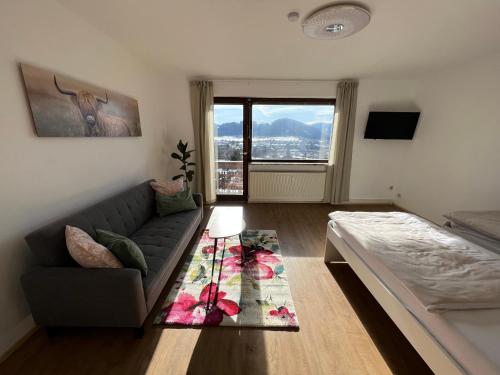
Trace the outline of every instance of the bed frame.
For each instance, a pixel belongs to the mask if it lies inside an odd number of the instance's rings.
[[[327,235],[325,249],[325,263],[338,262],[347,262],[389,316],[435,374],[453,375],[464,374],[466,373],[460,365],[450,355],[445,348],[440,345],[428,331],[401,302],[368,267],[360,257],[351,248],[337,232],[327,223]]]

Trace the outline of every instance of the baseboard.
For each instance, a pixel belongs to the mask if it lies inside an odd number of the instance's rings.
[[[395,204],[394,200],[388,199],[352,199],[346,202],[340,203],[342,205],[349,205],[370,204],[377,205],[384,204],[388,204],[393,205],[406,211],[405,209]],[[317,204],[326,203],[328,202],[305,200],[293,200],[287,199],[289,200],[270,198],[272,199],[267,199],[249,198],[247,203],[304,203]]]
[[[342,203],[347,205],[352,204],[390,204],[395,205],[394,200],[390,199],[350,199],[348,202]]]
[[[290,199],[286,200],[280,199],[255,199],[249,198],[247,203],[304,203],[315,204],[319,204],[323,203],[322,201],[298,200],[294,200]]]
[[[9,330],[3,334],[0,338],[0,363],[2,362],[7,358],[25,342],[38,328],[35,324],[31,315],[30,314],[14,327]]]
[[[410,211],[398,203],[393,203],[395,207],[396,207],[400,210],[404,212],[412,213],[414,213]]]

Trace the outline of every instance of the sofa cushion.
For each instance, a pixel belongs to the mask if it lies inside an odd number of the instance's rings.
[[[77,264],[70,256],[66,247],[65,236],[65,226],[68,225],[80,228],[89,234],[95,239],[97,228],[111,231],[128,237],[135,232],[148,220],[155,214],[155,200],[154,191],[150,186],[150,181],[145,182],[73,215],[63,218],[40,229],[30,234],[25,239],[40,265],[47,266],[76,266]]]
[[[153,189],[158,193],[171,196],[176,194],[184,190],[184,182],[182,178],[172,181],[152,181],[150,184]]]
[[[158,215],[162,217],[185,211],[192,210],[198,208],[193,198],[190,188],[186,189],[172,196],[167,195],[156,192],[157,211]]]
[[[120,260],[125,267],[138,269],[143,277],[147,276],[148,268],[142,251],[134,241],[124,236],[108,231],[97,229],[97,242],[105,246]]]
[[[67,248],[72,258],[80,265],[85,268],[123,268],[122,264],[108,248],[98,243],[85,232],[78,228],[69,226],[66,226],[65,233]]]
[[[136,232],[130,237],[141,249],[145,257],[148,268],[148,276],[143,281],[148,311],[152,308],[163,288],[171,273],[174,269],[201,221],[202,213],[202,209],[198,207],[197,209],[179,213],[163,217],[154,217],[143,225],[143,227]]]

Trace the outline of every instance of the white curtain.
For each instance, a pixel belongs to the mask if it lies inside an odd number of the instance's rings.
[[[195,182],[195,190],[203,194],[206,205],[216,201],[215,184],[215,170],[213,108],[213,83],[210,81],[195,81],[190,83],[191,103],[192,114],[195,142],[196,155]]]
[[[326,179],[324,202],[328,202],[332,204],[337,204],[349,201],[349,188],[353,145],[357,96],[358,81],[352,80],[343,80],[338,83],[335,108],[333,136],[331,142],[331,147]]]

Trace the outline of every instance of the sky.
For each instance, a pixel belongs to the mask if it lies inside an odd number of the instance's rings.
[[[321,122],[331,123],[333,120],[334,106],[324,105],[282,105],[270,104],[261,105],[253,104],[252,120],[261,123],[269,123],[281,118],[290,118],[307,124],[311,124]],[[230,122],[241,122],[243,119],[243,106],[238,104],[237,105],[223,104],[216,104],[214,110],[214,120],[216,124],[220,124]]]

